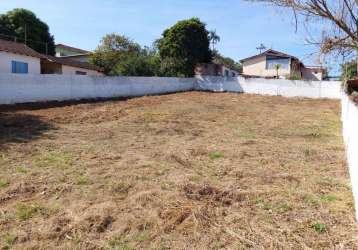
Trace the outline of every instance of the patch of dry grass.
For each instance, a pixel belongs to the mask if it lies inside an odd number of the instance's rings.
[[[0,107],[0,243],[0,247],[19,249],[29,248],[55,249],[246,249],[354,249],[358,248],[358,228],[355,223],[353,202],[341,135],[339,102],[328,100],[293,99],[229,93],[222,94],[190,92],[170,95],[137,98],[124,101],[113,101],[70,105]]]

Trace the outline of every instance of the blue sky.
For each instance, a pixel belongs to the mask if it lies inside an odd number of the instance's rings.
[[[208,29],[215,29],[222,39],[217,48],[222,54],[238,60],[258,53],[256,49],[261,42],[268,47],[288,53],[299,58],[305,63],[309,65],[316,63],[316,57],[310,55],[318,50],[314,47],[306,44],[304,30],[300,29],[296,34],[291,14],[288,10],[279,10],[263,4],[251,3],[241,0],[90,0],[63,0],[59,1],[47,0],[1,0],[0,7],[0,14],[15,8],[26,8],[32,11],[50,26],[51,33],[55,36],[56,42],[89,50],[95,49],[103,35],[114,32],[128,36],[142,45],[151,45],[154,40],[160,37],[163,30],[181,20],[193,17],[198,17],[207,24]]]

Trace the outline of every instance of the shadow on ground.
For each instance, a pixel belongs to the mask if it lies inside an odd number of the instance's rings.
[[[41,137],[46,131],[53,130],[54,126],[44,121],[39,117],[28,114],[12,112],[4,112],[0,111],[0,149],[5,148],[8,143],[24,143],[32,141],[37,139]]]

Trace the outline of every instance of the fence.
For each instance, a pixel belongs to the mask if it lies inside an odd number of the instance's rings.
[[[176,92],[194,90],[195,78],[168,78],[146,77],[109,77],[66,75],[26,75],[0,74],[0,104],[7,104],[31,102],[44,101],[55,101],[85,99],[105,98],[120,97],[128,97],[158,94]]]
[[[195,90],[240,92],[256,94],[273,95],[280,95],[288,97],[331,98],[339,99],[341,97],[340,82],[318,82],[279,80],[256,79],[247,79],[240,77],[234,78],[212,77],[184,78],[134,77],[108,77],[88,76],[66,75],[26,75],[0,74],[0,104],[7,104],[42,101],[87,99],[121,97],[129,97],[185,91]]]
[[[265,95],[279,95],[287,97],[297,97],[320,98],[324,98],[341,99],[341,82],[337,81],[302,81],[280,80],[271,80],[259,78],[251,78],[246,79],[242,77],[233,78],[211,77],[201,77],[197,79],[197,89],[219,92],[225,91],[232,92],[240,92]]]
[[[342,115],[343,131],[343,135],[346,147],[347,160],[348,162],[350,173],[353,193],[355,201],[356,207],[356,216],[358,222],[358,209],[357,211],[358,205],[358,156],[357,152],[358,148],[358,108],[355,103],[353,103],[347,95],[343,93],[342,100]]]

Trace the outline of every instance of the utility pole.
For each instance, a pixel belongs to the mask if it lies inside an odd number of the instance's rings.
[[[25,35],[24,39],[25,41],[25,45],[27,45],[27,25],[25,22],[25,29],[24,30],[25,32],[24,37]]]
[[[45,46],[46,55],[48,55],[48,43],[46,41]]]

